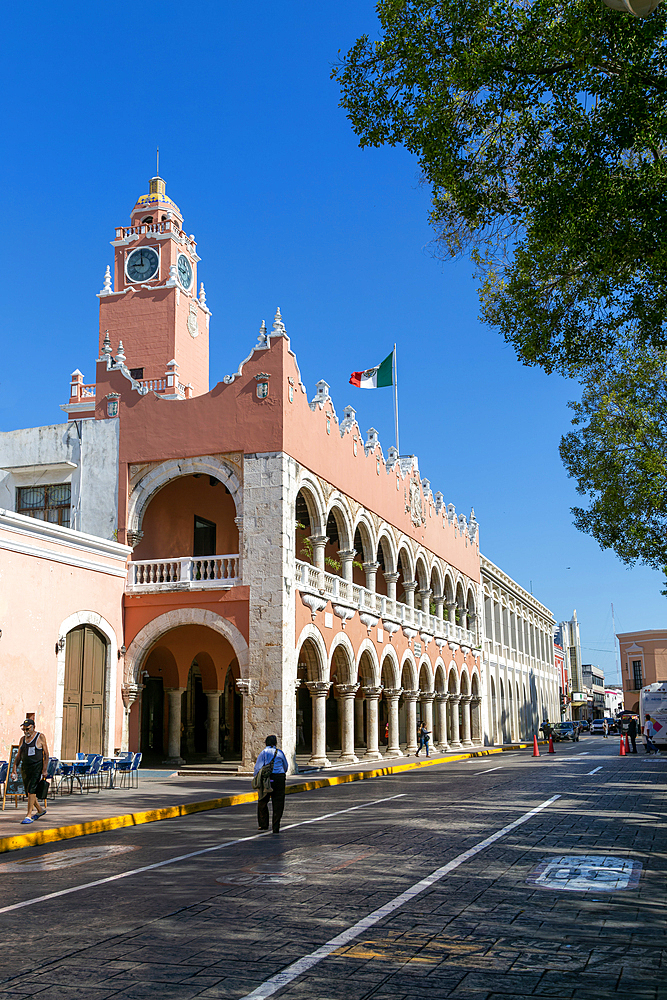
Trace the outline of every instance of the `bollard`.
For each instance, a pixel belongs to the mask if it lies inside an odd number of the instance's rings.
[[[548,751],[550,754],[554,754],[555,750],[553,742],[553,738],[551,734],[550,734],[549,738],[549,742]]]
[[[629,754],[630,750],[629,737],[627,733],[626,732],[625,739],[625,751],[626,755]]]
[[[625,745],[623,737],[621,735],[620,745],[619,756],[625,756],[626,754]]]
[[[533,752],[533,757],[539,757],[540,755],[538,744],[537,737],[538,736],[534,735]]]

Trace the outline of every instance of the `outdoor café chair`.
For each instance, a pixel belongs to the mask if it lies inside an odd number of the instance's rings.
[[[142,757],[142,753],[140,751],[134,755],[134,759],[130,769],[130,781],[133,786],[134,787],[138,788],[139,784],[139,775],[138,771]]]
[[[96,791],[99,792],[101,780],[100,772],[103,758],[101,754],[88,754],[87,767],[83,776],[83,781],[88,793],[94,785]]]

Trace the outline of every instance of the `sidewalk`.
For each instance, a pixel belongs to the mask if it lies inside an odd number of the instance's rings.
[[[226,772],[185,775],[167,769],[140,771],[139,788],[117,788],[81,794],[77,792],[49,799],[45,818],[25,826],[19,822],[25,815],[25,801],[20,799],[16,810],[13,799],[7,799],[4,813],[0,810],[0,853],[42,843],[48,843],[117,828],[255,801],[257,793],[253,791],[248,775],[236,776]],[[361,761],[355,765],[336,765],[334,760],[331,767],[288,775],[287,793],[312,790],[350,781],[397,773],[463,759],[501,753],[512,749],[525,748],[529,744],[514,744],[501,747],[484,747],[445,753],[433,752],[429,758],[394,757],[373,761]]]

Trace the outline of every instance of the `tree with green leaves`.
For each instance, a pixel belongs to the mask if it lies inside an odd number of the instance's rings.
[[[665,343],[664,317],[667,311],[667,167],[667,8],[661,7],[645,21],[618,13],[597,0],[380,0],[380,40],[361,37],[335,69],[345,109],[362,146],[401,144],[417,155],[424,182],[430,186],[436,251],[446,257],[470,253],[480,276],[483,317],[498,328],[523,362],[573,375],[626,341],[655,347]]]
[[[593,367],[586,377],[581,402],[569,404],[574,411],[573,430],[562,438],[560,452],[566,469],[577,482],[577,492],[591,501],[588,509],[573,508],[576,527],[596,538],[602,548],[612,548],[625,563],[643,562],[667,574],[667,355],[664,351],[639,353],[626,348],[620,352],[620,365],[611,368],[602,364]]]
[[[431,187],[435,253],[444,257],[471,256],[479,278],[482,318],[498,328],[522,362],[578,379],[584,388],[582,402],[574,404],[576,429],[562,438],[561,454],[567,470],[591,502],[589,510],[574,508],[575,523],[627,562],[639,560],[661,569],[667,566],[667,429],[664,422],[667,284],[667,3],[645,20],[618,13],[597,0],[379,0],[379,40],[361,37],[334,69],[345,108],[363,147],[398,143],[416,155],[424,183]]]

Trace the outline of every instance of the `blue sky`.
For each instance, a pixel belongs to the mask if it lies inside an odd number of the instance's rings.
[[[347,385],[350,372],[379,362],[398,342],[401,452],[418,454],[421,473],[465,514],[475,507],[483,552],[548,606],[559,621],[578,609],[585,662],[599,663],[613,682],[612,601],[618,631],[665,626],[660,575],[644,568],[629,569],[573,528],[569,508],[579,501],[558,457],[559,436],[569,428],[567,401],[577,394],[577,386],[520,365],[496,332],[480,324],[471,264],[438,262],[429,252],[428,191],[420,186],[416,161],[401,149],[361,150],[342,110],[330,67],[361,33],[376,33],[375,6],[365,0],[320,4],[295,1],[152,3],[17,5],[6,11],[0,124],[6,152],[0,160],[3,238],[0,253],[3,364],[0,376],[0,430],[60,422],[72,369],[94,378],[98,299],[106,265],[112,263],[113,227],[129,222],[129,211],[154,172],[158,143],[162,176],[198,242],[199,270],[213,314],[211,329],[211,383],[234,371],[255,341],[262,318],[270,324],[279,305],[308,390],[322,377],[328,382],[340,418],[347,403],[356,407],[361,428],[377,427],[385,453],[393,436],[392,390],[362,391]]]

